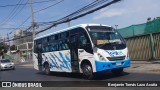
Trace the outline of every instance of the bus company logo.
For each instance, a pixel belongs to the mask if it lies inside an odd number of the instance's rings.
[[[11,87],[11,82],[2,82],[2,87]]]
[[[121,52],[123,51],[107,51],[108,54],[112,57],[118,56],[122,56],[125,55]]]

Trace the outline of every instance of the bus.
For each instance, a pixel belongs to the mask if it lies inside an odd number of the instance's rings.
[[[122,73],[124,68],[130,67],[130,60],[125,40],[122,37],[113,27],[107,25],[97,24],[81,24],[76,26],[75,26],[65,29],[58,31],[42,36],[38,37],[34,39],[34,50],[33,54],[34,66],[35,69],[40,70],[44,72],[48,75],[52,72],[57,72],[78,73],[82,73],[85,78],[88,79],[92,79],[95,74],[95,73],[108,71],[109,69],[112,73],[116,74],[120,74]]]

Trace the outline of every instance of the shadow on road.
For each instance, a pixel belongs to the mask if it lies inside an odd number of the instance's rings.
[[[118,75],[114,74],[109,71],[101,73],[97,73],[95,77],[94,76],[94,80],[104,80],[108,79],[121,77],[124,76],[131,74],[127,72],[123,72],[122,74]]]
[[[129,75],[131,73],[123,72],[122,74],[118,75],[116,75],[110,72],[110,71],[106,71],[108,72],[96,73],[94,78],[92,79],[95,80],[104,80],[118,77]],[[84,79],[83,76],[83,74],[77,73],[72,73],[58,72],[51,72],[50,76],[64,77],[72,78],[83,79]],[[47,75],[43,72],[38,72],[37,74],[43,75]]]

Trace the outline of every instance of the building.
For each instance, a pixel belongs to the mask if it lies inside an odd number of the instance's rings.
[[[0,43],[4,41],[4,39],[2,39],[1,35],[0,37]]]
[[[14,35],[13,45],[16,45],[17,46],[17,50],[19,50],[20,56],[21,56],[27,59],[31,58],[32,49],[33,43],[33,41],[32,32],[28,31],[17,30]],[[27,37],[24,37],[25,36]]]

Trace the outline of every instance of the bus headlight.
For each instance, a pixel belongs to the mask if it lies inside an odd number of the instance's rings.
[[[129,58],[129,53],[127,53],[127,58]]]
[[[129,53],[127,51],[126,59],[130,58],[129,57]]]
[[[98,52],[98,56],[101,61],[106,61],[104,57],[100,54]]]

